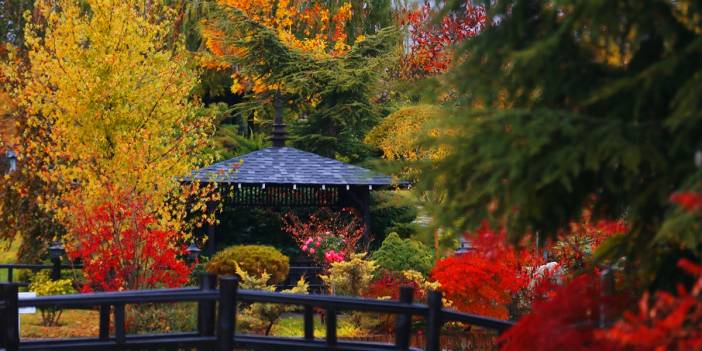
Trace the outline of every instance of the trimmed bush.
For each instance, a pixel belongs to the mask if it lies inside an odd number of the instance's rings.
[[[371,258],[377,263],[381,271],[385,270],[393,272],[400,272],[408,270],[414,270],[420,272],[426,276],[433,265],[433,256],[431,250],[423,244],[417,241],[409,239],[401,239],[397,233],[390,233],[383,242],[379,250],[373,253]]]
[[[227,248],[219,252],[207,263],[206,270],[210,273],[221,275],[236,275],[236,265],[251,275],[260,276],[265,272],[271,275],[270,284],[278,284],[283,282],[287,277],[289,270],[289,258],[273,247],[260,245],[240,245]]]
[[[71,280],[67,279],[51,280],[48,272],[44,271],[38,273],[32,278],[29,286],[29,290],[34,292],[39,296],[63,295],[76,293]],[[59,307],[45,307],[43,308],[39,308],[42,319],[42,325],[46,327],[59,326],[59,322],[63,309]]]

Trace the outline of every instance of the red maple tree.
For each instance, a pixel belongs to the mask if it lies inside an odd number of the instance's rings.
[[[438,261],[431,273],[431,277],[440,283],[442,291],[458,310],[498,318],[505,319],[509,318],[508,307],[517,292],[527,288],[531,280],[530,269],[541,264],[542,260],[528,251],[519,249],[507,243],[505,230],[494,231],[484,224],[475,234],[470,236],[474,250],[460,255],[455,255]]]
[[[156,216],[146,209],[147,197],[116,191],[114,198],[92,208],[82,207],[74,209],[75,223],[72,238],[66,245],[67,254],[71,260],[80,259],[84,265],[83,272],[87,282],[81,290],[86,291],[108,291],[142,289],[180,286],[187,282],[192,269],[178,257],[185,255],[185,245],[181,244],[181,234],[175,231],[160,228]]]
[[[465,39],[475,36],[484,28],[487,18],[485,9],[481,6],[475,6],[469,1],[464,2],[459,10],[449,12],[443,16],[439,22],[435,21],[439,12],[426,1],[417,9],[407,12],[402,18],[401,24],[406,26],[409,35],[408,40],[408,51],[404,56],[401,63],[402,73],[406,78],[419,78],[444,72],[447,70],[452,60],[453,52],[452,48]]]

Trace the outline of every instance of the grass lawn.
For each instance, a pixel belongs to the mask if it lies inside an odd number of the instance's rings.
[[[38,310],[35,314],[24,314],[20,315],[20,330],[22,338],[51,338],[74,337],[97,337],[99,330],[99,312],[92,310],[65,310],[63,313],[59,322],[61,326],[55,327],[45,327],[41,325],[41,315]]]
[[[272,328],[271,334],[276,336],[295,337],[300,337],[304,336],[304,324],[302,314],[290,314],[282,317]],[[337,321],[337,337],[352,337],[362,335],[364,331],[356,325],[354,325],[348,316],[340,315]],[[317,315],[314,322],[315,329],[314,334],[316,338],[323,338],[326,333],[326,328]]]

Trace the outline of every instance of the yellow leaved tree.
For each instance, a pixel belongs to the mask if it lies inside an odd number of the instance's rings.
[[[430,146],[422,145],[422,139],[440,136],[438,130],[431,128],[431,123],[442,114],[442,108],[436,105],[425,104],[404,107],[392,113],[385,118],[366,135],[365,142],[381,150],[385,159],[392,160],[408,161],[437,160],[445,156],[448,150],[445,146]],[[406,177],[416,176],[416,171],[410,165],[403,168],[402,175]]]
[[[181,41],[169,41],[175,14],[162,3],[133,0],[39,0],[31,16],[41,16],[45,21],[30,21],[25,30],[27,57],[25,65],[5,65],[2,72],[15,84],[12,93],[27,126],[19,137],[18,154],[25,160],[26,172],[35,172],[51,190],[39,196],[39,202],[69,229],[76,220],[76,208],[91,208],[110,200],[118,193],[131,193],[147,199],[146,210],[157,218],[161,227],[180,232],[188,231],[184,225],[186,197],[193,199],[192,192],[206,191],[195,185],[188,189],[182,188],[177,179],[204,161],[204,153],[212,127],[212,119],[203,114],[198,101],[190,93],[199,81]],[[197,204],[189,209],[203,209],[205,205]]]

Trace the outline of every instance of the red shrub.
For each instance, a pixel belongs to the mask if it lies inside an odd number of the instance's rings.
[[[83,273],[88,281],[82,290],[87,291],[105,291],[139,289],[166,287],[177,287],[187,282],[191,268],[177,257],[185,253],[185,246],[178,243],[182,236],[174,231],[159,228],[156,217],[146,209],[147,198],[122,192],[117,194],[112,200],[91,208],[76,208],[74,215],[76,223],[72,231],[71,241],[66,244],[67,253],[72,260],[81,259],[84,266]]]
[[[385,271],[376,279],[370,284],[363,296],[377,298],[384,298],[389,297],[394,300],[399,299],[399,295],[400,287],[408,286],[415,289],[414,301],[420,301],[424,299],[426,292],[419,287],[417,283],[404,278],[402,274],[388,271]]]

